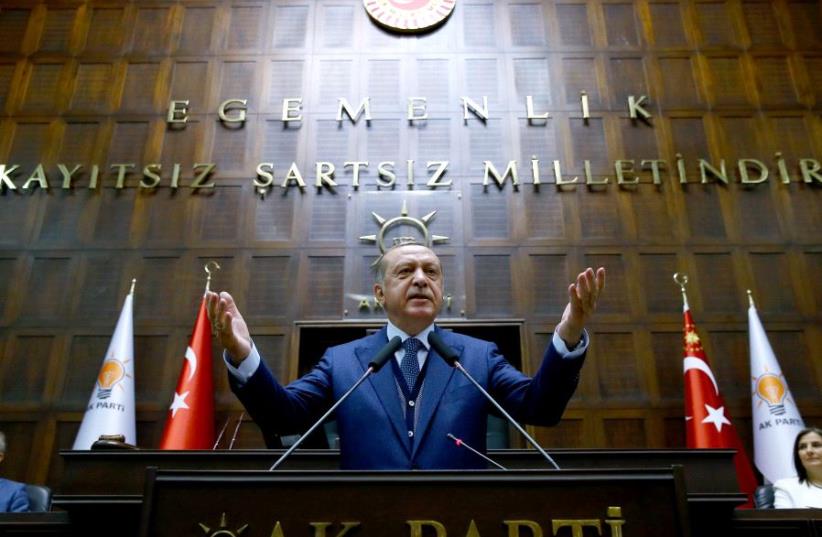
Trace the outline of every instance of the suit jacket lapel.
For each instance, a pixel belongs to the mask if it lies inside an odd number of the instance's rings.
[[[399,441],[408,454],[408,438],[405,429],[405,421],[400,404],[394,377],[390,370],[392,365],[388,362],[381,370],[369,376],[369,387],[361,386],[360,389],[372,389],[375,393],[389,419],[393,429]],[[363,346],[356,348],[355,353],[364,370],[368,369],[368,364],[382,347],[387,343],[386,329],[384,326],[380,331],[367,341]]]
[[[450,367],[440,355],[432,348],[429,352],[426,362],[426,372],[421,399],[412,458],[424,441],[433,417],[451,379],[455,372],[455,368]],[[464,349],[462,345],[452,341],[448,333],[435,327],[437,331],[450,346],[461,356]]]

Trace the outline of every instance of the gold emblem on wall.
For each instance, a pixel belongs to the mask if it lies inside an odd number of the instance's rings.
[[[432,211],[419,219],[410,217],[407,207],[407,202],[403,201],[400,215],[389,220],[374,212],[371,213],[377,223],[380,227],[379,232],[375,235],[362,236],[358,238],[363,241],[377,244],[381,254],[386,253],[385,235],[391,228],[402,225],[406,225],[418,229],[422,236],[422,243],[429,248],[434,243],[445,242],[450,238],[446,236],[436,235],[431,235],[428,229],[428,224],[434,217],[437,211]]]
[[[248,524],[245,524],[233,531],[228,528],[226,513],[222,512],[220,519],[219,527],[213,529],[201,522],[198,525],[208,537],[239,537],[248,528]]]
[[[406,33],[422,32],[431,29],[445,21],[453,11],[456,1],[452,0],[363,0],[364,7],[373,20],[382,26],[390,30]]]

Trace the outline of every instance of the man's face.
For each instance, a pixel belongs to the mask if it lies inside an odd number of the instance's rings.
[[[395,325],[410,335],[415,335],[433,322],[442,305],[443,274],[439,259],[430,249],[419,245],[408,245],[393,249],[386,254],[383,260],[385,271],[384,283],[375,283],[374,292],[377,300],[382,302],[388,317]]]

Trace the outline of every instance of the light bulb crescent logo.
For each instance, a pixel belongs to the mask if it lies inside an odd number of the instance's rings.
[[[692,369],[696,369],[704,373],[712,382],[717,395],[719,395],[718,385],[713,374],[711,369],[705,361],[701,359],[693,357],[686,357],[684,360],[684,373],[686,373]]]
[[[186,350],[185,354],[185,358],[189,365],[189,369],[188,382],[193,378],[197,368],[197,357],[193,349],[189,346]]]

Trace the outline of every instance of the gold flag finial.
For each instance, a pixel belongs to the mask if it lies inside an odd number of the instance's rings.
[[[686,291],[686,286],[689,280],[687,274],[676,272],[673,276],[674,281],[680,288],[683,300],[683,304],[685,309],[689,309],[689,306]]]
[[[137,281],[136,278],[133,278],[131,284],[129,295],[133,295],[135,290],[136,282]]]
[[[205,291],[207,294],[210,290],[210,285],[212,277],[212,270],[221,270],[221,266],[215,261],[209,261],[204,265],[204,270],[207,274],[207,278],[205,287]]]
[[[749,304],[749,306],[755,309],[756,308],[755,303],[753,298],[752,293],[750,289],[747,289],[747,293]]]

